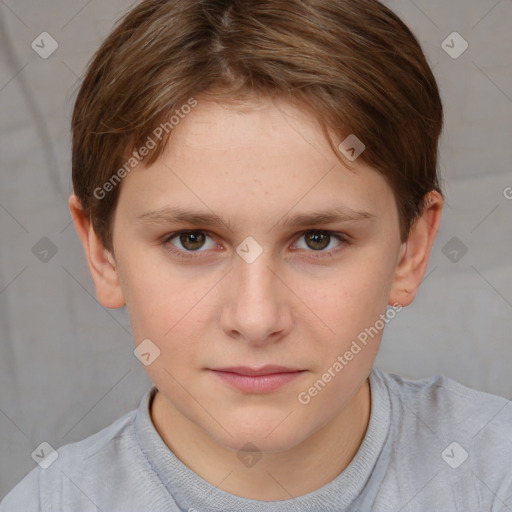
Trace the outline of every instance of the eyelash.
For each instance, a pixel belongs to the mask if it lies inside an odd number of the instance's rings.
[[[167,251],[177,257],[186,260],[190,260],[195,258],[202,257],[202,253],[207,251],[184,251],[176,249],[173,245],[169,243],[173,238],[185,233],[189,234],[202,233],[211,237],[211,236],[207,231],[199,230],[184,230],[182,231],[174,232],[169,234],[162,240],[162,244],[166,246]],[[299,238],[309,233],[318,233],[330,236],[336,238],[341,243],[338,247],[329,251],[316,251],[310,250],[311,254],[310,257],[317,259],[334,257],[337,253],[344,245],[348,245],[349,241],[347,236],[341,233],[337,233],[326,230],[307,230],[299,233]]]

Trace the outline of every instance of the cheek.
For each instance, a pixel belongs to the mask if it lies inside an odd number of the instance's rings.
[[[151,260],[144,254],[131,253],[124,252],[130,255],[119,262],[118,274],[129,314],[136,343],[139,338],[162,338],[163,334],[172,327],[172,323],[180,303],[180,296],[183,300],[183,292],[177,290],[177,285],[170,276],[164,274],[158,266],[151,264]]]
[[[126,262],[122,276],[122,284],[136,344],[149,337],[161,350],[162,361],[166,360],[166,366],[171,365],[173,361],[187,359],[197,352],[201,337],[199,331],[204,325],[205,309],[208,305],[208,291],[214,284],[213,280],[206,277],[194,279],[191,274],[179,269],[148,262],[144,265],[142,255]]]
[[[322,319],[327,327],[338,335],[357,334],[353,330],[366,327],[369,323],[373,324],[380,314],[386,311],[388,297],[392,281],[392,265],[370,259],[361,258],[359,262],[344,268],[340,266],[339,272],[336,276],[322,282],[309,281],[302,286],[298,292],[318,318]]]
[[[324,392],[324,399],[335,399],[330,396],[336,388],[350,386],[352,382],[358,382],[359,377],[368,373],[377,354],[384,327],[381,317],[386,313],[388,296],[391,287],[393,272],[393,257],[384,258],[379,255],[383,253],[374,249],[360,252],[360,257],[340,267],[337,277],[321,282],[303,282],[298,294],[303,297],[313,314],[309,315],[312,321],[302,326],[305,330],[309,330],[307,338],[314,340],[312,348],[319,364],[317,368],[322,374],[330,368],[337,377],[332,379],[333,384],[328,386],[330,391]],[[344,360],[337,366],[338,370],[343,366],[343,370],[339,371],[332,367],[340,355]],[[324,377],[329,381],[330,375]]]
[[[302,388],[298,401],[305,410],[310,410],[308,404],[314,404],[318,422],[324,423],[330,420],[335,413],[343,407],[367,377],[373,365],[378,352],[384,324],[381,317],[387,310],[387,289],[390,285],[389,268],[383,265],[370,267],[362,262],[348,272],[343,272],[339,279],[324,287],[322,292],[313,293],[310,288],[307,295],[308,303],[321,320],[302,325],[309,332],[307,337],[310,341],[309,350],[315,362],[314,371],[309,382]],[[301,293],[305,294],[308,288],[304,288]]]

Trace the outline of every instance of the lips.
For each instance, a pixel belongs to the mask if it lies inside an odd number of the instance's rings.
[[[228,373],[232,373],[240,375],[251,376],[258,376],[278,374],[285,373],[293,373],[298,372],[303,370],[286,367],[282,366],[272,365],[268,365],[258,368],[253,368],[244,366],[213,369],[213,371],[218,371]]]
[[[288,384],[307,371],[287,367],[272,365],[268,365],[260,368],[254,368],[242,366],[212,369],[211,372],[224,383],[229,385],[245,393],[252,394],[259,394],[274,391]]]

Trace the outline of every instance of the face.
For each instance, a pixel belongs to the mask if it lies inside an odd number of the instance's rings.
[[[349,170],[334,156],[316,123],[302,111],[283,101],[260,99],[243,109],[203,100],[177,125],[164,155],[154,165],[134,170],[123,181],[112,229],[116,268],[131,320],[136,345],[148,338],[161,353],[145,370],[175,411],[227,448],[238,449],[248,441],[265,451],[280,451],[292,448],[338,417],[367,377],[377,353],[382,331],[362,344],[357,336],[377,322],[386,311],[400,250],[399,221],[393,193],[382,176],[358,159]],[[343,357],[348,350],[354,357]]]

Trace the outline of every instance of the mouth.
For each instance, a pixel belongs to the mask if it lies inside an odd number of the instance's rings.
[[[291,382],[307,371],[305,370],[273,365],[270,365],[258,368],[253,368],[244,366],[209,369],[214,375],[229,385],[243,392],[255,394],[270,392],[280,388]]]

